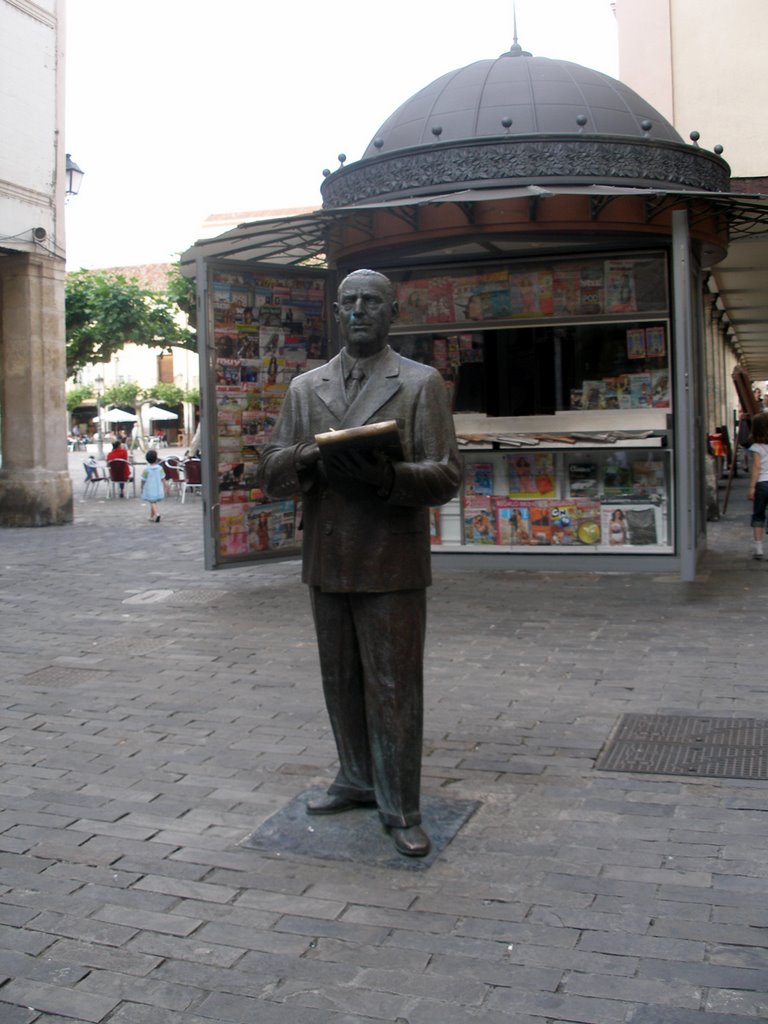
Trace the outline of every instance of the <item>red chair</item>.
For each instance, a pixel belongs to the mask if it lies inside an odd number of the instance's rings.
[[[135,474],[133,472],[133,466],[128,460],[120,458],[107,460],[107,469],[110,481],[110,487],[111,495],[114,499],[117,489],[122,496],[126,483],[131,483],[133,488],[132,492],[134,498],[136,495]]]
[[[193,493],[201,493],[202,489],[201,470],[201,460],[198,458],[191,458],[184,461],[181,467],[182,471],[181,488],[181,503],[184,503],[187,490],[189,490]]]

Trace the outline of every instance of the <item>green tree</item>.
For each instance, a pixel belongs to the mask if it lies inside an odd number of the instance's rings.
[[[187,316],[190,325],[195,329],[197,324],[197,306],[196,281],[194,277],[185,277],[181,271],[180,261],[172,266],[168,275],[167,284],[167,293],[171,301],[175,303]]]
[[[128,341],[141,345],[168,347],[173,345],[196,350],[195,332],[182,323],[178,305],[167,292],[158,292],[143,288],[134,280],[127,280],[124,275],[95,271],[80,270],[67,276],[66,298],[67,376],[91,363],[105,362]]]
[[[159,402],[171,406],[179,405],[184,399],[184,393],[182,389],[174,384],[160,382],[144,390],[144,396],[145,398],[154,402]]]
[[[102,407],[106,408],[110,406],[115,406],[123,408],[126,406],[136,407],[141,389],[140,385],[135,382],[127,381],[120,384],[115,385],[105,390],[101,399],[101,403]]]
[[[95,398],[93,387],[89,385],[79,385],[66,393],[66,400],[67,410],[71,412],[83,403],[84,400]]]

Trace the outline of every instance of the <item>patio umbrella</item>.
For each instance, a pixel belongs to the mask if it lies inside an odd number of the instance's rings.
[[[178,415],[168,410],[155,406],[151,406],[144,410],[144,414],[146,421],[150,422],[164,420],[178,420]]]
[[[134,422],[138,420],[137,416],[127,411],[115,408],[101,411],[101,421],[108,423],[117,423]],[[93,417],[93,422],[98,422],[99,416]]]

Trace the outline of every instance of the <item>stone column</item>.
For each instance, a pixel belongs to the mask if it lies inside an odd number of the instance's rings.
[[[65,280],[64,261],[52,257],[24,254],[0,255],[0,397],[2,449],[2,466],[0,470],[0,526],[34,526],[59,525],[71,522],[73,517],[72,485],[68,470],[66,433],[67,425],[65,394],[66,361],[65,350]]]

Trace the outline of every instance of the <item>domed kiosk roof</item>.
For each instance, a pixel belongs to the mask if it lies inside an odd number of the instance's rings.
[[[482,60],[445,74],[407,100],[385,121],[366,150],[363,159],[387,152],[435,142],[437,129],[440,142],[509,134],[556,134],[580,131],[615,136],[628,136],[683,143],[682,138],[662,115],[629,87],[605,74],[571,62],[531,56],[515,46],[496,59]]]
[[[325,208],[415,196],[453,192],[461,189],[584,184],[717,191],[729,190],[729,166],[718,156],[685,142],[670,123],[631,88],[603,73],[570,62],[532,56],[515,43],[509,51],[494,59],[478,61],[439,77],[400,106],[377,131],[361,159],[327,175],[321,188]]]

